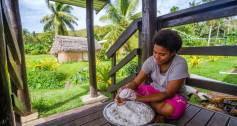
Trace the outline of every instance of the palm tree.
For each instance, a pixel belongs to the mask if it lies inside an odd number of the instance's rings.
[[[76,20],[79,20],[76,17],[70,14],[72,9],[74,9],[70,6],[65,4],[54,2],[47,2],[48,7],[52,13],[49,15],[44,16],[41,20],[41,24],[42,22],[44,25],[44,31],[53,31],[56,33],[54,34],[63,35],[68,35],[67,27],[72,30],[74,30],[74,28],[73,24],[77,25]]]
[[[105,40],[110,40],[111,44],[116,41],[119,36],[126,28],[131,22],[140,17],[141,17],[141,12],[135,12],[136,7],[138,4],[138,0],[118,0],[116,4],[115,2],[115,5],[111,4],[109,4],[108,9],[106,14],[100,17],[100,20],[103,21],[111,22],[111,25],[109,25],[110,30],[111,29],[104,37]],[[131,44],[128,44],[128,42],[125,46],[125,50],[127,51],[131,51]]]

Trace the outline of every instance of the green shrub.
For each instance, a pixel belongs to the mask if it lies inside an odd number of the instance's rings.
[[[89,78],[89,73],[88,68],[84,68],[80,69],[77,73],[76,71],[76,75],[75,73],[72,77],[70,77],[69,81],[73,84],[75,85],[81,83],[87,82]]]
[[[51,46],[46,43],[27,43],[29,44],[25,44],[25,53],[28,54],[34,55],[43,54],[47,54],[49,51],[51,47]]]
[[[27,81],[30,88],[37,89],[49,89],[62,88],[64,86],[65,74],[54,71],[43,70],[31,69],[32,70],[28,70],[27,73],[28,80]]]
[[[43,54],[47,54],[51,48],[53,41],[54,33],[50,32],[46,32],[42,33],[24,33],[23,38],[24,38],[25,48],[25,53],[28,54],[34,55]]]
[[[54,60],[42,60],[38,61],[35,61],[28,64],[29,68],[35,70],[41,70],[52,71],[56,70],[57,67],[58,69],[59,64]]]
[[[125,68],[124,68],[126,73],[129,75],[134,74],[138,72],[138,65],[137,61],[133,60],[131,61],[126,65],[125,64]]]
[[[97,89],[100,91],[107,91],[107,89],[108,89],[110,85],[108,83],[98,82],[97,83]]]
[[[109,77],[109,72],[111,68],[111,62],[104,62],[98,61],[96,65],[97,81],[98,89],[102,91],[108,90],[107,89],[111,84],[110,75]]]
[[[191,67],[196,67],[200,64],[201,60],[201,58],[197,56],[191,56],[190,59],[190,63]]]
[[[106,55],[106,51],[107,52],[109,47],[109,43],[104,43],[102,46],[102,47],[99,52],[96,53],[96,55],[97,59],[101,61],[105,61],[109,59],[108,58]]]

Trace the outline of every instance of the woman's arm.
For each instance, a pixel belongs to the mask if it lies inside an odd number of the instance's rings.
[[[137,96],[136,101],[145,102],[159,102],[172,97],[179,91],[183,84],[185,79],[178,79],[180,80],[175,80],[169,81],[167,87],[166,86],[166,91],[164,92],[159,93],[150,95],[148,96]]]
[[[129,88],[135,90],[138,86],[138,85],[144,81],[146,77],[146,75],[142,69],[141,69],[139,73],[135,78],[135,79],[119,89],[117,93],[115,98],[115,102],[119,105],[121,105],[125,103],[124,101],[125,100],[118,97],[118,96],[120,92],[123,88]]]

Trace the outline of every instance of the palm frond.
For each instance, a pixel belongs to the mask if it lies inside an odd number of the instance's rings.
[[[65,17],[71,20],[72,21],[78,20],[78,18],[68,13],[62,12],[58,12],[58,15],[61,17]]]
[[[118,1],[119,7],[118,5],[119,9],[120,11],[121,9],[121,15],[125,16],[127,12],[129,4],[129,1],[127,0],[120,0]]]
[[[138,4],[138,0],[131,0],[128,6],[127,10],[126,17],[132,17],[130,16],[134,15],[136,8]]]
[[[101,21],[106,21],[110,20],[110,18],[108,14],[104,15],[103,15],[98,19]]]
[[[135,20],[141,17],[142,17],[142,12],[139,12],[135,14],[130,17],[131,20]]]
[[[55,6],[55,9],[57,12],[61,11],[62,7],[63,9],[64,4],[56,2],[54,8]]]
[[[71,21],[72,20],[70,20],[63,18],[63,22],[64,22],[67,27],[68,25],[68,29],[69,28],[72,30],[74,30],[74,27]],[[77,24],[76,21],[74,24],[78,25]]]
[[[46,23],[43,28],[44,32],[49,31],[51,31],[53,29],[52,24],[53,23]]]
[[[64,7],[63,5],[60,11],[67,12],[67,13],[71,13],[72,8],[73,10],[72,6],[68,5],[64,5]]]
[[[52,15],[47,15],[43,17],[40,21],[40,23],[44,23],[50,20],[52,20],[52,19],[54,15],[50,14]]]
[[[115,6],[111,5],[109,9],[108,15],[109,17],[112,22],[117,23],[120,21],[121,17],[118,11]]]
[[[75,30],[74,26],[70,23],[66,21],[65,22],[66,26],[71,30],[74,31]]]
[[[54,5],[56,4],[53,2],[48,2],[48,7],[52,13],[55,13],[56,11]]]
[[[44,27],[43,26],[44,31],[51,31],[54,27],[53,20],[47,20],[47,22],[45,22]]]

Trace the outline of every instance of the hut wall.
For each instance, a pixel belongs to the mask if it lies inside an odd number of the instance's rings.
[[[88,61],[88,52],[84,51],[82,52],[83,56],[82,54],[82,58],[84,61]]]
[[[59,52],[58,55],[58,62],[61,63],[66,62],[81,61],[83,60],[83,56],[82,52]]]

